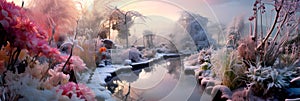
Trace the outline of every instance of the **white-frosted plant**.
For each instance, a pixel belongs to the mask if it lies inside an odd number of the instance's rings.
[[[296,73],[292,71],[287,68],[280,69],[269,66],[270,67],[255,66],[251,65],[247,72],[247,76],[250,80],[250,82],[254,83],[254,87],[258,87],[259,89],[263,90],[264,93],[262,94],[266,94],[268,93],[270,89],[281,89],[285,87],[289,86],[289,82],[292,78],[292,75]],[[255,89],[257,88],[252,88],[253,91],[260,91]]]
[[[18,100],[23,101],[27,101],[36,100],[41,101],[56,100],[62,95],[60,95],[57,93],[55,88],[51,89],[43,89],[43,87],[41,85],[42,82],[38,81],[40,80],[33,77],[29,74],[25,73],[19,74],[15,74],[11,72],[8,72],[6,73],[7,77],[5,78],[8,86],[7,87],[11,95],[12,94],[16,94],[21,96],[23,97]]]
[[[228,39],[227,40],[226,46],[228,47],[237,48],[239,43],[238,42],[240,39],[244,30],[244,18],[242,16],[238,16],[234,18],[232,22],[228,26],[226,30],[226,34]]]
[[[290,82],[299,81],[300,80],[300,76],[299,76],[295,78],[290,81]]]
[[[221,49],[220,49],[213,52],[211,56],[212,71],[215,73],[216,77],[222,81],[222,83],[232,89],[234,89],[240,85],[242,83],[238,80],[244,76],[244,72],[246,71],[246,67],[239,58],[236,51],[225,48]]]
[[[77,47],[79,48],[74,48],[74,55],[76,55],[80,57],[81,57],[81,58],[86,64],[88,68],[92,69],[96,67],[95,59],[96,53],[98,50],[99,46],[100,47],[99,43],[101,42],[97,42],[97,39],[96,38],[92,38],[89,34],[84,35],[86,36],[79,36],[77,37],[78,41],[78,45],[82,47],[81,48]]]
[[[185,57],[185,61],[188,61],[185,63],[189,66],[194,66],[198,64],[199,63],[197,57],[198,59],[199,53],[195,54],[193,54],[190,56],[186,58]]]

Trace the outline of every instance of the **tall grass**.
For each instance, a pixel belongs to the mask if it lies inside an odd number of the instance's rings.
[[[230,50],[226,48],[225,48],[214,51],[211,56],[211,58],[212,70],[215,74],[217,78],[221,80],[223,85],[225,85],[232,89],[234,89],[241,85],[242,83],[240,79],[241,78],[244,76],[244,73],[247,69],[238,56],[238,55],[235,50]]]
[[[79,39],[78,42],[79,40],[78,44],[85,50],[83,51],[82,51],[79,49],[75,48],[74,51],[74,55],[76,55],[80,57],[81,57],[81,58],[85,63],[89,69],[94,69],[96,66],[95,60],[96,52],[95,50],[97,49],[94,49],[98,47],[95,46],[96,42],[95,40],[97,39],[89,39],[85,37],[81,36],[77,38]]]

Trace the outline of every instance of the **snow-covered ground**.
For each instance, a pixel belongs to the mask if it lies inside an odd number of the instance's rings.
[[[83,83],[87,84],[91,89],[93,89],[96,95],[97,100],[101,100],[112,101],[114,100],[111,95],[112,95],[110,91],[105,88],[106,84],[105,79],[108,77],[113,76],[110,74],[116,73],[114,72],[125,70],[132,69],[132,66],[116,65],[109,65],[104,67],[98,68],[97,68],[93,71],[91,71],[88,73],[81,74],[80,78],[80,82]],[[145,61],[137,63],[133,63],[130,65],[135,65],[148,63],[153,62],[158,60],[163,59],[164,56],[170,57],[178,55],[179,54],[156,54],[156,56],[155,57]],[[193,70],[195,70],[191,68],[193,67],[190,68]],[[194,68],[196,68],[195,66]]]
[[[100,100],[110,101],[114,101],[114,100],[111,95],[112,95],[110,91],[106,89],[105,85],[106,85],[105,79],[110,76],[112,75],[110,74],[118,70],[123,69],[130,69],[133,67],[129,66],[114,65],[110,65],[102,68],[97,68],[89,73],[83,74],[80,81],[82,83],[84,83],[91,88],[95,92],[97,100],[99,101]]]

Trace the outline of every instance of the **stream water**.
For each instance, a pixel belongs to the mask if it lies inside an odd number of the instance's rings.
[[[116,77],[112,78],[107,84],[107,89],[111,91],[113,97],[117,100],[125,100],[130,101],[134,100],[145,101],[155,101],[159,100],[174,101],[198,101],[201,99],[202,91],[199,87],[195,78],[194,74],[185,74],[183,70],[183,61],[179,58],[169,58],[154,64],[149,65],[151,66],[140,70],[132,71],[124,73],[118,73]]]

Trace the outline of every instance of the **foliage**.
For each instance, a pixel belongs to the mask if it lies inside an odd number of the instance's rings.
[[[238,55],[245,60],[246,60],[252,63],[255,63],[256,56],[255,49],[252,47],[255,47],[255,40],[254,42],[250,36],[249,36],[247,37],[246,37],[240,40],[239,45],[237,48]]]
[[[87,67],[91,68],[96,67],[95,62],[95,57],[93,57],[97,55],[96,54],[95,49],[97,48],[94,44],[96,43],[95,39],[89,38],[84,37],[86,36],[82,36],[78,37],[78,45],[82,47],[81,48],[85,51],[81,51],[81,49],[75,48],[74,51],[74,55],[76,55],[80,57],[84,62],[85,64],[86,62]]]
[[[5,1],[1,1],[2,16],[4,16],[1,20],[1,31],[3,32],[1,38],[5,40],[1,40],[1,47],[9,45],[11,50],[12,49],[16,48],[18,49],[14,52],[20,53],[22,49],[30,50],[28,51],[30,55],[35,54],[41,54],[46,56],[50,58],[53,58],[57,60],[61,60],[58,49],[50,47],[47,42],[47,35],[44,30],[43,30],[39,27],[37,27],[35,23],[31,21],[28,17],[22,15],[26,15],[24,10],[17,6],[16,6],[12,3],[8,3]]]
[[[81,99],[86,99],[88,101],[95,101],[95,96],[91,89],[90,89],[84,85],[80,83],[78,84],[77,84],[73,82],[69,82],[69,83],[60,86],[59,89],[62,90],[62,95],[65,95],[69,97],[69,98],[73,98],[73,96],[75,96]]]
[[[247,72],[247,77],[248,77],[250,81],[249,81],[252,86],[251,90],[255,93],[254,94],[258,95],[262,94],[262,91],[265,96],[267,93],[274,93],[269,91],[271,91],[275,89],[282,89],[290,85],[289,81],[293,78],[292,76],[296,73],[288,68],[280,69],[272,67],[264,67],[258,66],[260,67],[253,66],[251,65]]]
[[[205,49],[201,50],[198,54],[194,54],[185,59],[186,62],[187,60],[187,65],[193,66],[198,65],[200,65],[201,68],[210,69],[211,65],[210,62],[211,54],[214,50],[211,48],[207,49]]]
[[[30,18],[34,20],[37,23],[44,29],[48,32],[49,36],[53,36],[50,34],[55,34],[56,37],[61,34],[67,34],[72,31],[76,26],[77,25],[76,22],[79,17],[80,14],[79,11],[76,6],[76,2],[73,1],[75,0],[42,0],[44,1],[38,0],[31,0],[28,4],[28,12],[30,16]],[[56,32],[52,33],[53,29]]]
[[[244,77],[244,72],[246,71],[246,67],[238,57],[238,56],[234,50],[229,50],[225,48],[217,50],[214,53],[213,51],[211,58],[212,70],[216,75],[217,78],[223,81],[221,83],[227,86],[231,89],[234,89],[241,85],[243,83],[239,80]]]
[[[209,49],[202,50],[199,52],[198,61],[200,64],[201,64],[205,62],[211,63],[210,62],[210,60],[213,49],[211,48]]]
[[[10,79],[6,78],[8,82],[8,84],[7,82],[8,88],[4,88],[4,90],[2,90],[4,94],[11,94],[10,96],[11,98],[18,97],[18,95],[20,95],[19,100],[23,101],[30,100],[58,100],[61,96],[56,92],[55,88],[49,89],[40,89],[41,85],[42,86],[41,82],[39,82],[39,80],[27,74],[14,74],[10,72],[7,72],[7,77],[11,77]],[[1,97],[5,100],[9,100],[9,98],[5,98]],[[33,97],[31,96],[40,96],[38,97]]]
[[[105,18],[111,14],[111,9],[108,8],[110,7],[107,7],[108,4],[117,0],[93,0],[93,3],[91,4],[86,3],[89,1],[81,1],[80,4],[81,12],[81,16],[79,21],[78,28],[79,36],[81,36],[83,35],[87,37],[88,36],[94,37],[95,38],[99,36],[99,34],[104,33],[102,32],[108,33],[108,29],[102,28],[103,25],[100,25],[108,18]]]
[[[293,30],[300,27],[299,26],[299,15],[297,14],[299,11],[299,7],[300,1],[296,0],[287,0],[289,1],[283,0],[265,0],[263,1],[256,1],[253,6],[253,16],[252,16],[248,19],[253,23],[254,29],[252,29],[252,24],[251,27],[249,35],[250,34],[251,35],[256,47],[254,52],[257,57],[255,58],[260,64],[268,66],[272,66],[277,58],[279,57],[281,53],[280,50],[285,48],[285,47],[289,46],[288,42],[294,38],[291,37],[298,36],[297,30]],[[262,28],[260,28],[261,32],[258,32],[259,27],[258,29],[259,20],[261,25],[264,19],[258,16],[262,16],[268,14],[266,8],[265,4],[270,4],[272,5],[275,12],[274,20],[272,24],[270,25],[266,24],[270,28],[267,28],[267,32],[265,35],[262,30]],[[272,39],[271,37],[272,33],[275,33]]]
[[[129,29],[134,23],[134,21],[137,17],[140,18],[145,21],[145,18],[147,18],[140,13],[136,11],[125,11],[121,10],[116,7],[114,8],[110,8],[110,15],[106,19],[101,25],[102,32],[98,34],[102,34],[99,36],[103,39],[112,37],[111,36],[110,29],[118,31],[118,33],[116,37],[120,42],[121,43],[126,43],[124,42],[125,40],[127,45],[128,43],[128,37],[130,36]]]
[[[238,52],[240,57],[242,57],[243,61],[248,67],[247,76],[246,81],[248,79],[251,90],[256,95],[267,97],[273,94],[274,96],[274,91],[279,91],[289,86],[290,82],[289,81],[294,78],[296,72],[294,71],[296,67],[293,63],[295,63],[298,58],[299,53],[298,46],[294,45],[297,43],[293,37],[300,36],[295,29],[299,28],[299,16],[298,14],[300,1],[296,0],[261,0],[263,1],[256,0],[253,6],[253,15],[248,19],[251,23],[250,28],[250,36],[243,39],[238,47]],[[271,25],[265,24],[268,26],[266,35],[263,31],[263,27],[259,28],[258,24],[262,25],[263,20],[268,20],[261,17],[264,15],[269,14],[266,8],[266,4],[273,6],[273,10],[275,11],[274,21]],[[254,29],[251,28],[254,26]]]
[[[1,87],[0,88],[5,90],[1,93],[1,99],[6,100],[51,100],[59,100],[63,99],[76,100],[81,100],[85,99],[87,100],[94,99],[93,93],[84,86],[82,85],[80,90],[87,91],[87,92],[81,96],[69,97],[64,95],[59,91],[58,86],[68,83],[74,75],[69,71],[74,71],[79,72],[85,70],[86,66],[82,60],[77,56],[70,57],[70,59],[67,59],[68,57],[60,53],[59,49],[51,47],[48,42],[48,33],[41,26],[28,17],[27,10],[17,6],[13,3],[9,3],[4,0],[0,0],[0,8],[1,12],[0,17],[0,32],[1,30],[0,39],[0,45],[1,49],[0,64],[2,82],[0,83]],[[72,48],[76,42],[72,41]]]
[[[243,19],[244,21],[243,17],[235,17],[233,21],[232,21],[230,25],[229,24],[226,30],[226,33],[228,40],[226,44],[227,44],[227,47],[237,48],[238,44],[238,42],[241,38],[243,33],[244,27],[244,23]]]
[[[190,66],[194,66],[200,63],[198,61],[197,59],[199,55],[200,54],[193,54],[191,55],[184,60],[188,63],[186,64]]]
[[[177,44],[183,44],[184,48],[190,43],[188,42],[192,42],[195,47],[188,47],[191,48],[197,48],[197,50],[201,50],[207,48],[209,48],[210,44],[208,38],[206,34],[207,34],[205,30],[209,21],[207,20],[209,19],[198,14],[186,11],[182,11],[184,12],[181,12],[181,15],[178,21],[177,21],[180,26],[176,27],[177,31],[173,33],[180,35],[176,37],[180,37],[180,42]],[[179,27],[183,27],[183,29],[182,31],[178,31],[178,28],[181,28]],[[181,35],[184,33],[188,33],[188,35]],[[172,33],[171,36],[173,36]],[[192,41],[189,41],[190,40]]]
[[[300,2],[296,0],[297,1],[277,0],[271,0],[267,1],[256,1],[253,6],[254,15],[248,19],[254,23],[254,30],[250,29],[250,35],[252,35],[252,41],[244,41],[244,43],[239,46],[239,51],[240,55],[246,61],[250,61],[249,65],[250,65],[247,76],[250,78],[250,85],[253,85],[251,90],[255,92],[255,94],[263,94],[259,92],[261,92],[265,95],[269,94],[276,89],[283,89],[289,85],[289,80],[293,79],[294,69],[293,63],[296,61],[297,54],[299,54],[299,51],[295,45],[289,43],[293,36],[298,36],[296,31],[294,29],[299,28],[299,15],[296,13],[299,12],[299,6]],[[267,30],[266,37],[263,32],[264,31],[258,32],[258,20],[262,24],[263,19],[259,19],[259,17],[267,13],[264,12],[267,12],[265,4],[272,4],[276,13],[275,12],[274,21]],[[272,33],[275,33],[272,39],[271,37]],[[252,47],[256,47],[254,51]],[[260,30],[264,30],[261,27]],[[279,68],[283,66],[285,68]]]

